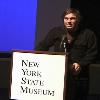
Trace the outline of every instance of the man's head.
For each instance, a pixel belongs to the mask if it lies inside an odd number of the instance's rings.
[[[76,29],[80,21],[80,12],[77,10],[72,8],[68,8],[70,9],[65,10],[62,16],[63,21],[64,25],[67,29],[71,31]]]

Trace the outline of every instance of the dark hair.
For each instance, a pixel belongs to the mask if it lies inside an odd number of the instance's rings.
[[[76,15],[77,21],[78,22],[80,22],[81,17],[80,13],[77,9],[71,8],[66,9],[63,13],[61,17],[63,21],[63,18],[64,20],[65,15],[72,13]]]

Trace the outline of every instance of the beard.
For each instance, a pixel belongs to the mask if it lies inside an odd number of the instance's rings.
[[[74,32],[78,29],[78,25],[77,23],[74,27],[70,28],[65,27],[67,28],[66,29],[69,33],[73,33]]]

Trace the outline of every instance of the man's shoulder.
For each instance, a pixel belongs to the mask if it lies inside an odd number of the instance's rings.
[[[86,28],[82,30],[80,35],[85,38],[90,39],[96,39],[96,35],[94,31],[88,28]]]
[[[88,28],[84,28],[82,31],[82,33],[86,34],[87,35],[94,35],[94,31]]]
[[[56,26],[50,29],[51,30],[63,30],[65,29],[61,26]]]
[[[55,35],[60,34],[65,34],[65,31],[63,27],[61,26],[57,26],[52,28],[51,28],[49,32],[51,34],[57,34]]]
[[[88,28],[85,28],[84,31],[88,32],[92,32],[93,34],[93,30]]]

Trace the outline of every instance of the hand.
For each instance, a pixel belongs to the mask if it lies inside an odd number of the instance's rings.
[[[72,68],[74,72],[74,74],[78,74],[80,72],[81,68],[81,66],[77,63],[73,63],[72,66]]]
[[[74,67],[72,68],[76,70],[75,71],[81,70],[80,69],[80,65],[77,63],[73,63],[72,67]]]

